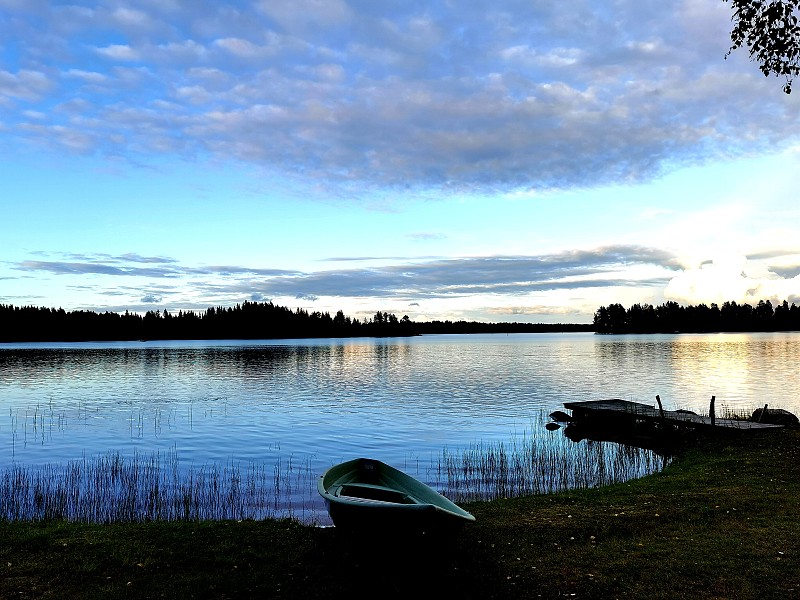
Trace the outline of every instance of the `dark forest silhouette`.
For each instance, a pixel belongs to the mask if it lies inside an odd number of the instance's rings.
[[[85,341],[167,340],[196,339],[269,339],[351,337],[399,337],[423,334],[448,333],[494,333],[568,331],[592,331],[592,325],[505,323],[496,324],[460,321],[436,321],[417,323],[404,316],[398,319],[393,313],[379,311],[366,320],[352,319],[339,310],[333,318],[329,313],[311,312],[301,309],[293,310],[270,303],[246,302],[232,307],[208,308],[205,312],[181,311],[174,315],[166,311],[149,311],[144,314],[82,311],[67,311],[63,309],[27,306],[0,305],[0,342]]]
[[[437,321],[418,322],[379,310],[373,317],[362,320],[348,317],[340,310],[333,317],[328,313],[287,308],[271,303],[244,302],[233,307],[212,307],[203,312],[183,311],[173,314],[166,311],[149,311],[144,314],[82,311],[29,306],[0,305],[0,342],[174,340],[327,338],[346,337],[400,337],[428,334],[595,332],[603,334],[640,333],[782,331],[800,331],[800,307],[785,301],[774,308],[769,300],[754,305],[726,301],[722,306],[712,305],[683,306],[671,301],[661,305],[635,304],[627,309],[620,304],[603,305],[595,312],[593,324],[489,323],[471,321]]]
[[[793,331],[800,330],[800,307],[785,301],[774,308],[770,300],[761,300],[754,306],[746,303],[726,302],[720,306],[713,303],[711,305],[683,306],[671,301],[658,306],[646,304],[635,304],[626,310],[620,303],[600,307],[594,314],[594,330],[598,333],[667,333],[678,332],[695,333],[716,332]]]

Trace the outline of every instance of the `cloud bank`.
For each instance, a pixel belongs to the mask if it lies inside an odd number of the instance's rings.
[[[579,187],[648,179],[673,167],[786,142],[797,128],[797,114],[775,80],[764,80],[743,55],[722,60],[728,47],[729,8],[725,3],[691,0],[672,3],[627,0],[614,3],[549,3],[502,0],[489,4],[410,2],[390,3],[349,0],[248,1],[213,3],[188,1],[119,3],[109,0],[67,3],[4,1],[0,28],[0,128],[25,147],[148,161],[160,155],[242,161],[269,173],[331,190],[427,188],[482,191]]]
[[[210,306],[234,304],[245,300],[270,301],[286,306],[333,312],[345,306],[357,306],[361,301],[367,314],[389,308],[429,318],[453,318],[541,320],[543,315],[567,315],[573,320],[586,320],[599,305],[623,301],[627,289],[637,302],[659,303],[670,299],[691,304],[733,301],[754,303],[760,300],[800,302],[796,291],[800,286],[800,254],[792,250],[770,252],[764,256],[719,258],[688,266],[669,251],[634,245],[619,245],[549,254],[459,257],[366,257],[358,264],[344,268],[305,272],[247,266],[189,266],[168,257],[99,254],[46,256],[52,260],[28,260],[13,264],[13,270],[24,276],[68,278],[70,287],[114,300],[113,306],[83,306],[91,310],[203,310]]]

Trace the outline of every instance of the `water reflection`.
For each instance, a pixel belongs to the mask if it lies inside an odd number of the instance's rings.
[[[765,404],[798,413],[800,334],[756,334],[619,336],[561,334],[435,336],[396,340],[318,340],[267,342],[194,342],[0,346],[0,465],[46,465],[118,452],[126,458],[138,453],[178,451],[182,461],[197,466],[232,462],[260,464],[287,458],[308,462],[311,472],[320,473],[332,464],[358,456],[370,456],[396,466],[416,465],[425,478],[445,447],[455,451],[476,444],[504,443],[521,432],[544,428],[545,415],[569,401],[622,398],[652,403],[659,393],[666,407],[706,411],[710,395],[716,395],[720,411],[741,407],[750,411]]]
[[[659,393],[671,409],[688,409],[700,412],[707,411],[709,399],[712,395],[716,396],[723,410],[748,412],[765,402],[789,410],[796,410],[800,403],[792,392],[800,386],[800,374],[794,366],[800,358],[800,336],[796,333],[767,333],[737,334],[702,334],[623,336],[597,336],[604,338],[595,345],[595,363],[597,367],[614,370],[624,388],[624,382],[639,379],[643,392],[629,398],[640,401],[650,401]],[[607,397],[626,397],[621,389],[618,393]]]

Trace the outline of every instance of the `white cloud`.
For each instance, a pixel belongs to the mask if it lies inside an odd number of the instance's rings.
[[[524,65],[533,66],[560,68],[568,67],[577,64],[584,54],[579,48],[555,48],[545,52],[541,52],[527,44],[523,44],[504,49],[500,53],[502,58],[508,61],[520,63]]]
[[[184,86],[177,88],[176,93],[177,98],[181,99],[185,99],[196,105],[200,105],[208,101],[212,96],[205,88],[196,85],[194,86]]]
[[[113,10],[112,15],[115,21],[120,25],[124,27],[146,27],[152,24],[150,17],[143,11],[125,7],[119,7]]]
[[[43,112],[31,110],[27,110],[22,113],[25,117],[30,119],[37,120],[43,120],[47,118],[47,115]]]
[[[768,299],[774,304],[789,299],[800,297],[800,276],[789,278],[783,278],[770,271],[764,261],[752,261],[742,256],[726,255],[685,270],[673,278],[666,287],[664,293],[665,298],[689,304],[710,303],[722,304],[727,301],[734,301],[740,303],[751,303]]]
[[[80,79],[88,83],[104,83],[109,80],[108,76],[102,73],[95,71],[88,71],[80,69],[70,69],[65,72],[66,76]]]
[[[202,62],[205,58],[208,52],[205,46],[192,40],[184,40],[180,42],[171,42],[159,45],[158,50],[161,60],[178,61],[191,63]]]
[[[102,56],[116,60],[131,61],[139,60],[139,52],[128,45],[122,44],[113,44],[108,46],[95,48],[95,51]]]
[[[309,67],[305,67],[298,69],[303,73],[307,74],[312,78],[333,83],[337,83],[341,82],[345,79],[346,75],[345,71],[341,65],[335,64],[327,63]]]
[[[241,58],[257,58],[266,56],[274,53],[274,49],[258,45],[248,40],[237,38],[226,38],[215,40],[213,45]]]
[[[7,71],[0,71],[0,98],[5,96],[22,100],[33,101],[37,101],[41,98],[53,87],[52,83],[43,72],[28,70],[22,70],[16,73],[12,73]]]
[[[349,21],[354,16],[353,12],[347,2],[343,0],[295,0],[291,2],[275,2],[271,0],[260,0],[257,4],[259,10],[271,18],[286,31],[292,33],[302,33],[314,28],[339,26]]]

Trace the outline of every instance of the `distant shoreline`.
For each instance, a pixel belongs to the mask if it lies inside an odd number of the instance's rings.
[[[771,301],[759,301],[756,306],[727,302],[722,305],[682,306],[672,301],[659,306],[635,304],[627,309],[619,304],[599,307],[591,323],[542,323],[455,321],[411,321],[407,315],[400,318],[391,313],[379,311],[371,318],[360,319],[348,317],[341,310],[334,314],[291,309],[271,303],[244,302],[233,307],[211,307],[202,312],[180,311],[176,314],[166,311],[149,311],[144,314],[82,311],[26,306],[0,305],[0,343],[57,342],[165,341],[238,339],[243,340],[371,337],[378,338],[441,334],[484,334],[593,332],[599,334],[649,334],[781,332],[800,331],[800,307],[785,301],[773,308]]]
[[[492,323],[453,321],[413,322],[406,315],[399,319],[395,314],[379,311],[371,318],[362,320],[346,317],[341,310],[333,317],[328,313],[294,310],[269,303],[246,302],[234,307],[210,308],[200,314],[190,311],[176,313],[149,311],[145,314],[80,311],[66,311],[62,309],[0,305],[0,342],[48,342],[206,340],[237,339],[241,340],[377,337],[406,337],[429,334],[592,332],[595,328],[592,324]]]

